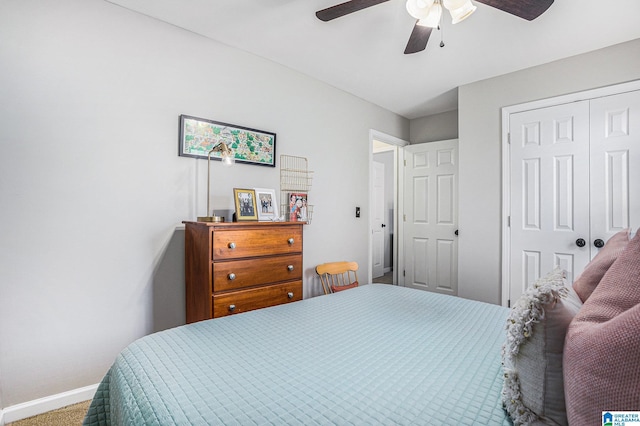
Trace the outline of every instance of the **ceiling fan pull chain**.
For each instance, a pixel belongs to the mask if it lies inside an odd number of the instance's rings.
[[[439,45],[441,48],[445,46],[443,39],[444,35],[443,29],[443,25],[444,13],[440,15],[440,21],[438,26],[437,28],[439,32],[440,30],[441,40]],[[436,0],[436,1],[442,5],[442,0]]]

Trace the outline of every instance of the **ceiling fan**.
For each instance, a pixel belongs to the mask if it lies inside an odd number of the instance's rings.
[[[407,0],[407,10],[410,15],[417,19],[404,52],[408,54],[419,52],[425,49],[433,28],[438,28],[442,14],[443,6],[451,13],[454,24],[463,20],[474,12],[476,8],[469,0]],[[476,1],[530,21],[541,15],[550,7],[554,0],[474,0]],[[316,12],[317,18],[326,22],[390,0],[351,0]]]

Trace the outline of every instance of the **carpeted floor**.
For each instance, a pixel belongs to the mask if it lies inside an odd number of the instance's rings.
[[[375,283],[393,284],[393,271],[391,271],[378,278],[374,278],[371,282]]]
[[[11,423],[7,423],[6,426],[70,426],[81,425],[85,415],[87,413],[91,400],[87,401],[65,407]]]

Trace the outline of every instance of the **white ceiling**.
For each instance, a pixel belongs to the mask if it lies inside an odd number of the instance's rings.
[[[530,22],[477,2],[477,11],[467,20],[455,25],[446,18],[441,31],[434,31],[425,51],[405,56],[403,52],[415,21],[405,10],[405,0],[392,0],[326,23],[315,18],[315,11],[340,3],[345,0],[106,0],[113,3],[186,29],[233,47],[261,56],[313,77],[410,119],[457,109],[457,87],[469,83],[612,45],[640,37],[640,0],[557,0],[542,16]],[[441,33],[446,47],[439,48]]]

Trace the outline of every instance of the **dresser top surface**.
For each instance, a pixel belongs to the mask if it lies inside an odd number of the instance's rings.
[[[258,221],[227,222],[205,222],[187,221],[183,221],[182,223],[189,226],[198,226],[209,227],[222,228],[245,227],[258,227],[281,226],[298,226],[305,225],[307,222],[278,222],[266,221],[262,222]]]

